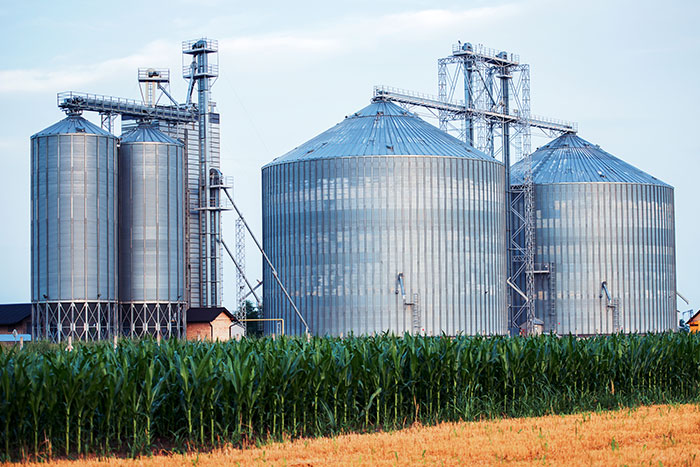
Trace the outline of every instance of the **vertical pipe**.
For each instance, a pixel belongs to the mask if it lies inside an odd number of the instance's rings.
[[[209,117],[209,79],[206,74],[208,62],[207,53],[203,51],[195,55],[198,91],[199,133],[199,154],[200,162],[199,166],[200,174],[200,198],[199,202],[201,210],[199,215],[200,225],[200,254],[204,262],[200,266],[200,281],[201,305],[206,307],[215,305],[215,295],[212,294],[213,278],[210,274],[212,270],[212,259],[210,253],[211,243],[209,217],[207,208],[209,207],[210,183],[209,177],[210,159],[208,139]]]
[[[505,188],[505,207],[506,247],[507,269],[507,275],[510,279],[514,276],[515,268],[513,261],[513,257],[511,237],[512,233],[511,192],[510,173],[511,163],[510,159],[509,122],[505,120],[502,123],[502,146],[505,180],[504,186]],[[501,71],[500,80],[501,80],[503,112],[505,114],[509,114],[509,72],[508,67],[503,67]],[[510,290],[507,296],[507,308],[512,311],[513,301],[512,299],[513,295]]]
[[[464,67],[464,82],[465,102],[466,106],[470,109],[474,107],[473,98],[472,80],[473,64],[473,59],[467,58],[463,61]],[[474,135],[473,120],[471,114],[467,112],[465,115],[465,141],[471,146],[475,146],[474,141]]]

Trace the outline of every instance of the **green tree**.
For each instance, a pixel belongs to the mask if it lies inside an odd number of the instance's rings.
[[[250,300],[246,300],[243,305],[246,310],[246,317],[249,319],[262,319],[262,304],[256,307]],[[251,322],[250,321],[245,323],[246,325],[246,335],[252,337],[254,336],[259,337],[263,335],[263,322],[259,322],[255,321]]]

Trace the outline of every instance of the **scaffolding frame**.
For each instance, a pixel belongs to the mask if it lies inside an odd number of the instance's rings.
[[[36,340],[47,339],[53,342],[61,342],[69,339],[89,341],[108,339],[115,335],[118,329],[118,304],[114,301],[52,301],[44,300],[32,304],[32,334]]]
[[[131,302],[120,305],[119,323],[122,335],[131,338],[141,338],[149,336],[159,336],[164,339],[173,338],[184,338],[186,334],[186,323],[185,304],[181,302],[156,302],[140,303]]]
[[[530,94],[530,65],[521,63],[518,55],[467,43],[453,44],[451,56],[438,59],[438,95],[434,96],[380,86],[374,88],[374,97],[394,101],[408,108],[419,107],[429,110],[438,120],[438,127],[504,163],[505,169],[506,238],[507,254],[508,325],[512,332],[518,332],[524,319],[529,335],[535,331],[536,306],[535,271],[535,231],[534,218],[535,204],[531,157],[531,132],[534,127],[549,136],[557,136],[563,133],[577,133],[577,123],[531,115]],[[523,184],[510,186],[510,169],[513,162],[522,162],[525,166]],[[455,99],[463,94],[463,100]]]
[[[534,262],[535,258],[534,205],[534,189],[532,181],[531,152],[530,97],[530,65],[520,63],[519,55],[487,48],[480,44],[476,46],[458,43],[452,46],[452,55],[438,60],[438,96],[440,100],[447,101],[454,97],[460,84],[464,94],[464,105],[470,110],[459,116],[442,110],[438,115],[440,128],[449,132],[455,120],[460,122],[458,137],[469,144],[503,162],[505,167],[506,232],[508,277],[506,282],[509,287],[508,302],[509,329],[518,329],[524,315],[528,334],[534,332],[535,306]],[[510,186],[510,169],[513,162],[525,163],[523,184]]]

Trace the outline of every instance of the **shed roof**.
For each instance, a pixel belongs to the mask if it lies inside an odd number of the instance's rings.
[[[22,303],[18,304],[4,304],[0,305],[0,325],[6,326],[10,326],[21,323],[24,320],[31,317],[31,303]]]
[[[688,324],[695,323],[700,323],[700,310],[698,310],[687,322]]]
[[[273,161],[268,165],[307,160],[342,157],[369,156],[417,155],[454,157],[495,161],[494,159],[464,142],[442,131],[410,112],[391,102],[383,101],[375,101],[368,106],[348,116],[338,124]]]
[[[233,315],[224,307],[210,307],[208,308],[190,308],[187,312],[187,323],[206,323],[211,322],[217,318],[222,312],[233,321],[237,321]]]
[[[574,134],[566,133],[531,154],[533,180],[534,184],[580,183],[584,182],[611,183],[628,183],[657,185],[670,187],[671,186],[612,155],[595,145]],[[522,160],[511,167],[511,184],[516,185],[523,183],[525,166]]]

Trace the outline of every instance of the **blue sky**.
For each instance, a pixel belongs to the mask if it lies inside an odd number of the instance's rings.
[[[374,84],[382,84],[437,94],[437,59],[450,54],[452,43],[462,40],[516,53],[531,66],[532,113],[579,122],[579,135],[675,187],[678,290],[700,308],[700,249],[694,247],[700,226],[695,194],[700,166],[700,139],[696,137],[700,99],[697,85],[700,51],[700,3],[688,1],[560,1],[544,0],[506,1],[349,1],[249,2],[208,0],[193,2],[175,0],[167,2],[26,1],[0,3],[0,40],[3,45],[0,66],[0,97],[4,110],[0,116],[0,210],[4,221],[0,231],[0,303],[29,300],[29,136],[63,117],[56,106],[56,92],[72,90],[139,98],[135,69],[147,66],[171,68],[173,94],[180,99],[185,93],[185,81],[179,78],[181,41],[206,36],[220,40],[220,77],[212,91],[222,116],[222,169],[236,180],[236,197],[255,231],[260,231],[260,167],[368,104]],[[226,268],[225,304],[231,304],[235,296],[233,266]],[[248,268],[252,278],[260,278],[260,258],[248,244]],[[233,242],[233,216],[223,226]],[[547,143],[545,138],[533,138],[533,148]]]

